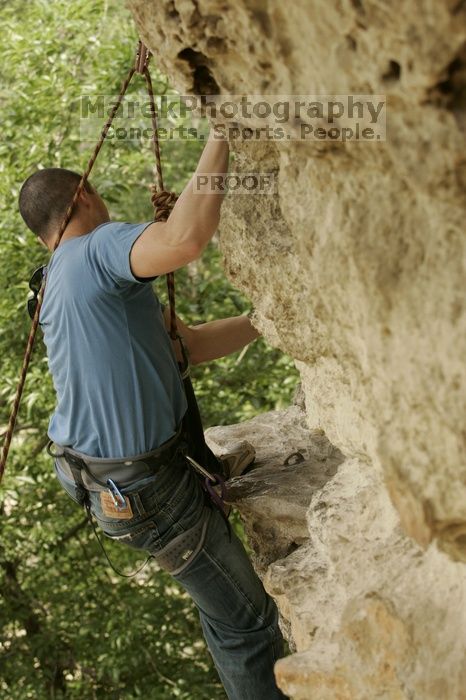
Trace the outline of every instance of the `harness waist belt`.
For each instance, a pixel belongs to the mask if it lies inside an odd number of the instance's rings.
[[[181,424],[171,438],[154,450],[128,458],[98,458],[90,456],[67,447],[56,445],[56,452],[50,449],[54,443],[49,443],[47,450],[51,456],[55,458],[60,471],[71,481],[75,481],[73,472],[78,468],[81,473],[83,484],[88,490],[99,491],[108,489],[107,479],[116,479],[119,485],[123,487],[138,479],[153,475],[155,471],[173,457],[180,448],[180,443],[184,437]]]

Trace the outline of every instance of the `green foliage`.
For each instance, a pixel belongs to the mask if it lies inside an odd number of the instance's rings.
[[[134,580],[118,579],[108,568],[82,513],[57,485],[50,458],[44,453],[48,420],[54,405],[54,391],[39,333],[2,490],[0,556],[0,700],[62,698],[120,700],[125,698],[207,700],[225,697],[204,642],[197,616],[190,599],[162,572],[150,565]],[[17,211],[17,197],[22,181],[39,167],[60,166],[83,170],[92,147],[80,141],[79,99],[82,94],[116,94],[132,60],[137,38],[131,19],[120,3],[101,0],[32,0],[27,3],[13,0],[0,5],[2,32],[0,72],[0,105],[2,112],[2,140],[0,144],[0,244],[2,252],[0,314],[0,341],[2,380],[0,391],[0,425],[6,425],[29,329],[25,307],[30,273],[48,257],[25,227]],[[289,403],[297,378],[292,361],[260,340],[233,356],[194,369],[194,381],[206,425],[235,422]],[[149,143],[138,141],[106,143],[91,179],[111,207],[112,217],[126,220],[150,220],[152,213],[148,195],[154,165]],[[249,308],[247,300],[224,279],[217,247],[212,242],[202,260],[177,273],[178,311],[186,322],[195,323],[241,313]],[[166,182],[170,188],[180,191],[194,167],[202,145],[196,141],[162,143]],[[134,551],[106,541],[106,547],[116,566],[130,572],[141,560]],[[155,91],[170,91],[163,76],[153,70]],[[132,86],[133,93],[144,91],[141,79]],[[164,296],[162,280],[155,287]]]

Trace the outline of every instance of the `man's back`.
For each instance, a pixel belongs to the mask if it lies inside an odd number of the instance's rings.
[[[148,224],[130,224],[110,222],[99,226],[91,233],[63,241],[53,255],[48,267],[46,291],[40,319],[57,396],[57,406],[49,426],[49,435],[54,442],[96,457],[130,457],[156,448],[173,434],[187,407],[181,379],[169,337],[165,329],[160,303],[149,283],[136,280],[131,272],[129,257],[132,245]]]

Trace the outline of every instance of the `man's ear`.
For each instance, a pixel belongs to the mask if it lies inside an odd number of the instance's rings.
[[[77,206],[83,206],[86,208],[90,208],[92,205],[91,197],[93,193],[89,193],[86,189],[83,189],[80,193],[79,198],[78,196]]]

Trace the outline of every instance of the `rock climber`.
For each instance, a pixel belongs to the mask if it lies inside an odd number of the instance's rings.
[[[47,168],[33,173],[22,185],[18,207],[26,224],[53,255],[45,269],[46,289],[39,319],[58,401],[47,431],[53,444],[54,468],[60,484],[76,503],[86,506],[105,536],[147,552],[187,590],[198,609],[205,639],[229,700],[273,700],[285,697],[276,686],[273,670],[275,661],[284,654],[276,604],[266,592],[237,536],[229,531],[227,518],[202,486],[201,481],[186,457],[189,438],[183,425],[187,402],[177,357],[179,346],[168,337],[168,308],[164,310],[150,281],[199,258],[218,227],[223,193],[194,190],[194,178],[203,173],[227,174],[229,151],[228,141],[216,139],[212,129],[195,171],[165,222],[127,223],[112,221],[102,198],[89,182],[84,187],[59,245],[54,252],[59,227],[80,180],[80,175],[64,168]],[[190,326],[176,318],[192,364],[210,361],[238,350],[259,336],[246,315]],[[239,451],[228,458],[230,475],[238,475],[251,463],[252,454]]]

